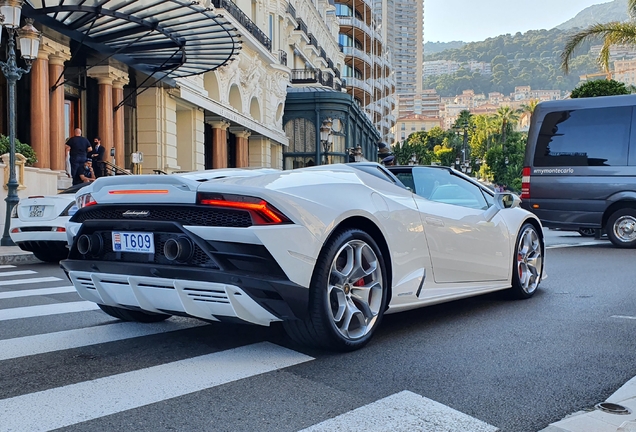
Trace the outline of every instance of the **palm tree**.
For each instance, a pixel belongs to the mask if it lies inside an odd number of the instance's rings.
[[[630,45],[636,45],[636,0],[628,0],[628,13],[631,19],[627,22],[613,22],[602,24],[596,24],[569,37],[561,55],[562,62],[561,67],[567,74],[569,71],[570,61],[576,48],[580,46],[586,40],[599,38],[603,39],[603,46],[601,50],[597,61],[605,72],[610,72],[610,47],[617,44]]]
[[[472,123],[472,119],[473,115],[471,114],[469,110],[461,110],[453,126],[454,129],[459,129],[463,128],[466,124],[470,125]]]
[[[519,118],[519,113],[515,110],[508,106],[504,106],[498,108],[495,116],[500,124],[501,126],[501,142],[505,147],[506,137],[507,133],[512,130],[513,126],[518,122]]]
[[[539,100],[537,99],[532,99],[526,104],[522,104],[521,107],[521,112],[523,113],[527,113],[531,115],[533,113],[539,102]]]

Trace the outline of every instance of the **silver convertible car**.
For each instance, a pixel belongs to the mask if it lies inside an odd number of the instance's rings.
[[[543,276],[544,241],[542,227],[535,215],[520,208],[520,199],[512,193],[497,194],[448,167],[384,167],[375,163],[354,163],[311,167],[287,171],[267,169],[227,169],[175,175],[149,175],[100,178],[76,194],[78,210],[66,226],[71,247],[68,259],[60,262],[81,297],[98,304],[103,311],[119,319],[148,322],[163,320],[177,314],[210,321],[241,322],[267,326],[281,320],[290,337],[299,343],[336,350],[354,350],[367,344],[380,324],[383,315],[505,289],[516,298],[529,298],[535,293]]]

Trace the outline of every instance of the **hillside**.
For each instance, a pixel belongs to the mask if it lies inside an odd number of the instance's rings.
[[[614,0],[614,1],[606,3],[590,6],[579,13],[573,18],[556,27],[556,29],[563,30],[568,30],[576,28],[585,28],[597,23],[605,23],[615,21],[625,21],[629,18],[627,12],[627,0]]]
[[[588,55],[590,44],[584,44],[576,57],[572,62],[572,72],[565,76],[560,68],[560,55],[570,32],[553,29],[551,30],[536,30],[523,33],[502,35],[479,42],[468,43],[463,47],[425,56],[425,60],[451,60],[463,63],[473,60],[491,63],[492,75],[484,75],[463,68],[453,75],[443,75],[427,77],[424,81],[424,88],[434,88],[441,96],[452,96],[466,89],[473,89],[479,93],[500,92],[506,94],[511,93],[515,86],[528,85],[535,89],[558,89],[564,91],[572,90],[579,83],[579,75],[599,72],[594,60]]]
[[[424,51],[425,55],[433,54],[441,52],[448,49],[455,49],[463,47],[467,43],[462,41],[453,41],[449,42],[426,42],[424,45]]]

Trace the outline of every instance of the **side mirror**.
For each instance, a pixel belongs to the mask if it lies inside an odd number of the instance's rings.
[[[519,207],[521,200],[516,194],[508,192],[501,193],[495,193],[494,200],[494,205],[488,208],[484,213],[484,217],[486,222],[490,222],[495,216],[500,211],[506,209]]]
[[[499,193],[495,194],[495,202],[501,209],[514,208],[519,207],[521,200],[516,194],[509,192],[505,192],[503,193]]]

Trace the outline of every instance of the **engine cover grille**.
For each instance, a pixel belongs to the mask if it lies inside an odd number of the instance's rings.
[[[122,220],[153,221],[167,221],[180,223],[182,225],[201,226],[236,227],[240,228],[252,226],[252,220],[248,211],[243,210],[208,208],[193,205],[169,206],[120,206],[96,205],[77,212],[70,221],[80,223],[92,220]]]

